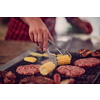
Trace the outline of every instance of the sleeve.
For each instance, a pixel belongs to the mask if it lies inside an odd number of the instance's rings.
[[[65,17],[68,22],[72,24],[73,24],[73,19],[77,18],[75,17]]]
[[[77,27],[79,22],[81,22],[81,20],[77,17],[65,17],[66,19],[72,26]]]

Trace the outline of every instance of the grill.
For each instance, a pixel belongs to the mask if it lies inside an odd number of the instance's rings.
[[[90,68],[84,68],[86,71],[84,74],[79,77],[74,78],[75,80],[75,84],[99,84],[100,82],[100,65]],[[21,61],[20,59],[20,61],[5,69],[5,71],[11,71],[17,76],[16,83],[16,85],[19,81],[21,79],[28,76],[29,75],[25,76],[27,75],[20,75],[16,73],[16,68],[21,65],[25,65],[34,64],[32,63],[27,62],[22,59]],[[81,58],[79,54],[75,53],[70,53],[72,54],[72,58],[71,65],[73,65],[74,61],[80,58]],[[37,62],[33,63],[36,64],[40,64],[41,61],[47,59],[46,57],[37,57]],[[52,78],[53,78],[53,74],[57,71],[54,70],[53,72],[48,75],[47,76],[47,77]],[[68,78],[70,77],[66,77],[63,75],[61,75],[62,80]],[[34,76],[37,76],[42,75],[39,73]],[[58,53],[56,52],[52,52],[56,54]],[[0,81],[3,81],[1,78]],[[30,56],[32,55],[27,55]]]

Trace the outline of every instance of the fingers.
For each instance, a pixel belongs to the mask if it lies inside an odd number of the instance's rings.
[[[43,35],[43,41],[44,39],[43,46],[43,51],[46,51],[48,46],[48,38],[52,41],[54,42],[54,40],[52,36],[48,30],[47,29]]]
[[[35,30],[33,34],[33,32],[29,32],[29,34],[31,41],[32,41],[38,45],[42,51],[46,51],[47,50],[48,42],[48,32],[46,31],[39,31],[35,32]],[[52,37],[51,39],[53,40]]]
[[[92,32],[92,27],[90,23],[87,23],[86,25],[87,29],[86,33],[88,34]]]
[[[41,50],[45,52],[47,50],[48,44],[48,38],[52,41],[54,41],[53,38],[50,33],[46,27],[36,27],[38,28],[34,27],[36,28],[30,27],[29,30],[29,34],[31,41],[32,41],[38,45],[41,49]]]
[[[33,41],[34,43],[33,39],[34,41],[33,33],[29,31],[29,36],[32,42]]]
[[[92,27],[89,23],[85,23],[83,27],[83,29],[86,34],[90,34],[92,31]]]
[[[43,51],[45,52],[47,50],[48,42],[48,32],[46,30],[43,34]]]
[[[38,33],[38,46],[42,49],[43,49],[43,37],[42,33]],[[43,51],[44,50],[42,50],[42,51]]]
[[[84,22],[79,25],[79,26],[86,34],[90,34],[92,32],[92,28],[91,24],[87,22]]]
[[[34,34],[34,43],[36,43],[39,47],[38,40],[38,33],[36,32],[34,32],[33,36]]]

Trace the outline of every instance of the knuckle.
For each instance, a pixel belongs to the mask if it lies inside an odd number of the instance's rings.
[[[46,28],[42,28],[43,33],[44,32],[47,32]]]
[[[38,32],[38,28],[34,28],[33,31],[33,32],[37,33]]]
[[[39,28],[38,31],[41,32],[42,30],[42,28]]]
[[[41,29],[39,28],[34,30],[37,32],[40,32]]]

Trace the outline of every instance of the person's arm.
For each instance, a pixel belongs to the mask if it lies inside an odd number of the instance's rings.
[[[29,27],[29,34],[31,41],[32,41],[38,45],[42,50],[42,51],[46,51],[48,44],[48,38],[53,41],[54,41],[53,38],[50,33],[46,26],[42,21],[40,17],[20,17],[21,20],[26,23]]]
[[[85,21],[83,21],[78,17],[66,17],[67,21],[72,24],[72,25],[77,27],[84,31],[85,33],[90,34],[92,31],[92,27],[90,23]]]

